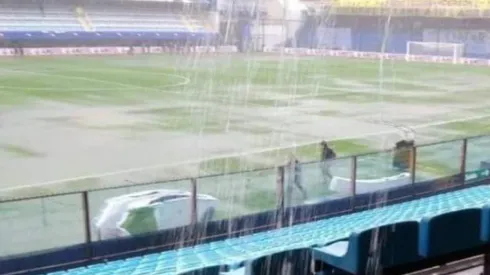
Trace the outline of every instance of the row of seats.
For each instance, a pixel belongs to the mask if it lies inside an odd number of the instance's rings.
[[[103,12],[93,9],[86,9],[85,12],[90,21],[94,31],[114,31],[124,29],[124,30],[149,31],[164,31],[168,30],[173,31],[206,31],[201,21],[194,19],[188,19],[178,14],[164,14],[158,13],[153,10],[146,10],[144,9],[134,10],[129,13],[127,11],[119,10],[112,10],[109,12]]]
[[[82,21],[86,19],[92,31],[149,31],[153,32],[166,31],[186,32],[187,31],[207,31],[202,21],[195,19],[188,19],[178,14],[167,13],[146,9],[133,10],[131,11],[118,9],[103,11],[95,9],[90,9],[85,11],[85,17],[79,18],[75,9],[56,9],[47,8],[43,11],[36,7],[31,9],[23,8],[18,8],[2,9],[0,12],[0,31],[85,31]]]
[[[331,218],[322,220],[230,239],[159,253],[117,261],[53,273],[51,275],[69,274],[74,275],[102,275],[111,274],[146,275],[153,274],[166,275],[185,274],[198,270],[207,269],[218,272],[223,267],[230,268],[230,272],[241,273],[258,259],[279,253],[301,250],[324,246],[348,239],[351,235],[378,227],[405,222],[423,222],[444,214],[467,209],[481,208],[490,204],[490,187],[481,186],[393,205]],[[434,229],[429,226],[429,231]],[[488,232],[488,228],[482,231]]]
[[[3,31],[83,31],[83,28],[78,21],[72,12],[66,9],[46,9],[44,13],[37,9],[30,9],[20,8],[16,9],[13,8],[9,9],[3,9],[0,13],[0,30]]]
[[[367,230],[357,233],[353,233],[348,239],[317,248],[313,248],[312,259],[352,274],[365,274],[370,273],[369,261],[377,259],[376,265],[387,268],[409,264],[428,258],[432,258],[483,246],[490,242],[490,204],[482,208],[472,209],[465,209],[423,219],[419,222],[414,221],[402,222],[383,226],[379,228]]]

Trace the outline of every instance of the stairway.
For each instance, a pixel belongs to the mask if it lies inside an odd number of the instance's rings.
[[[85,31],[92,31],[94,30],[92,26],[92,24],[87,14],[83,8],[79,6],[77,7],[76,7],[75,11],[77,19],[82,26]]]

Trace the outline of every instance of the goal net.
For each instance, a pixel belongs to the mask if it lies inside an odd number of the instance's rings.
[[[459,59],[463,57],[464,51],[464,45],[456,43],[446,43],[428,42],[408,41],[407,44],[407,60],[411,60],[411,57],[424,55],[427,56],[441,56],[452,57],[455,64]]]

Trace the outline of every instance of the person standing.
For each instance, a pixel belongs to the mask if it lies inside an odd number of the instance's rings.
[[[328,146],[328,145],[326,141],[322,141],[320,144],[321,148],[321,162],[322,160],[321,166],[322,172],[324,179],[324,183],[328,185],[329,185],[333,177],[330,170],[331,162],[333,160],[336,158],[336,154],[334,150]]]
[[[305,201],[307,198],[307,193],[303,186],[302,185],[302,178],[301,180],[302,169],[301,165],[298,159],[296,159],[294,155],[292,155],[288,164],[289,172],[289,180],[288,189],[289,197],[291,197],[292,191],[292,187],[294,186],[300,191]],[[290,200],[289,203],[291,203]]]

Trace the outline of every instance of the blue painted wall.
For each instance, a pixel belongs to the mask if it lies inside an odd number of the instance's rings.
[[[306,47],[303,45],[311,45],[312,41],[306,33],[315,32],[317,37],[313,47],[378,52],[382,50],[382,45],[384,38],[386,42],[385,51],[392,53],[406,53],[407,41],[416,41],[464,44],[464,53],[465,57],[490,58],[490,32],[486,31],[490,24],[490,20],[474,19],[468,20],[446,19],[411,18],[395,18],[390,21],[389,28],[385,28],[387,18],[377,17],[358,16],[354,17],[342,16],[316,27],[304,25],[302,31],[304,35],[297,36],[298,42],[298,47]]]

